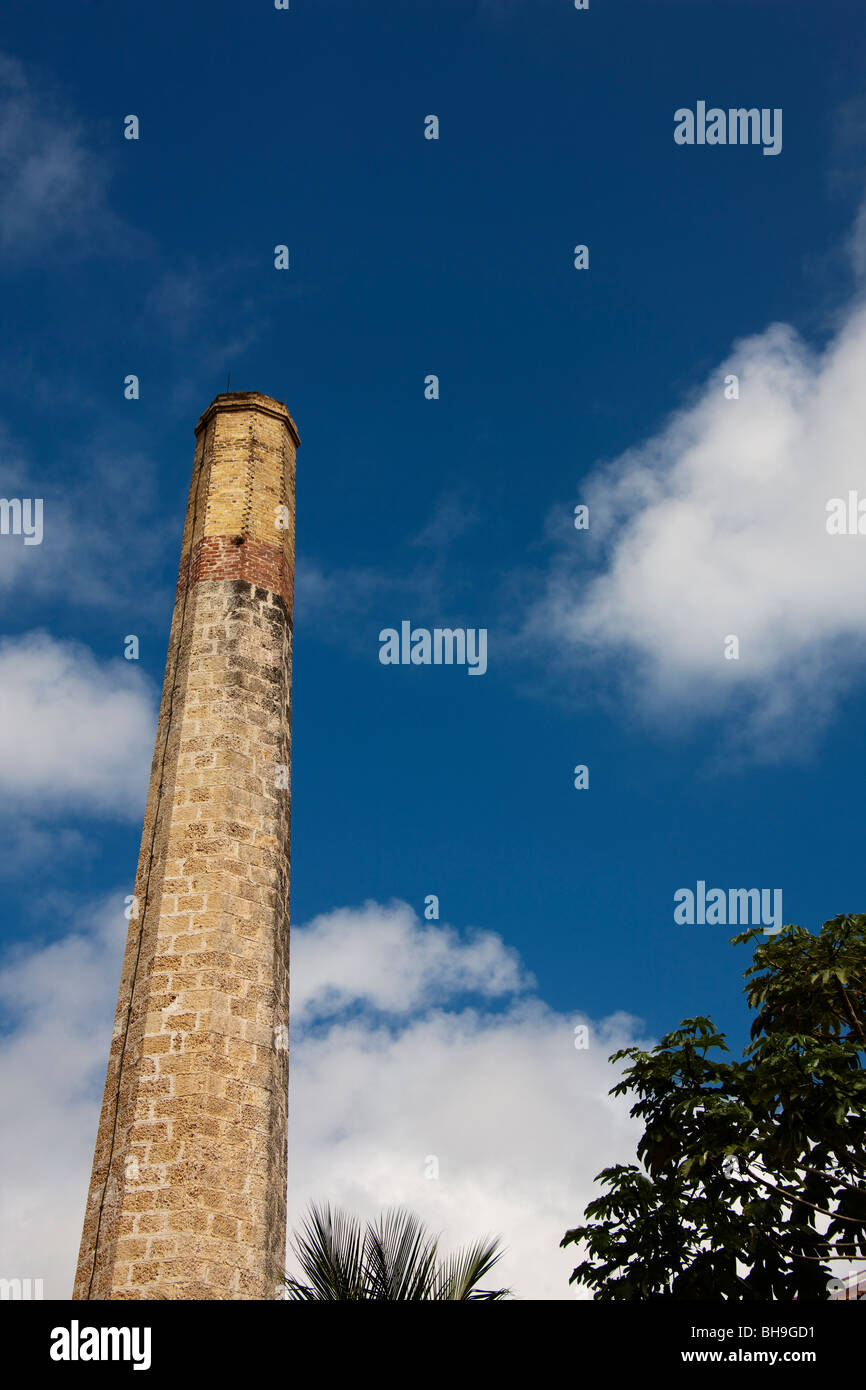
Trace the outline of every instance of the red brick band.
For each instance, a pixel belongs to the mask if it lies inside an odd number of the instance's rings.
[[[256,585],[283,597],[291,614],[293,599],[293,572],[287,558],[280,547],[262,542],[246,535],[240,544],[235,536],[204,536],[196,543],[190,556],[183,556],[180,563],[176,597],[181,597],[189,585],[208,580],[240,580]]]

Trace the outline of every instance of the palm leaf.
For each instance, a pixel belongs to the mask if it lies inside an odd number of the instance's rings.
[[[323,1209],[311,1204],[301,1235],[297,1235],[292,1247],[307,1283],[289,1278],[285,1281],[288,1296],[290,1301],[352,1301],[365,1299],[361,1225],[357,1219],[338,1208],[333,1213],[329,1205]]]
[[[394,1301],[415,1301],[430,1297],[429,1289],[435,1276],[437,1243],[425,1230],[423,1224],[415,1214],[396,1207],[380,1216],[375,1224],[368,1224],[365,1245],[365,1266],[368,1278],[369,1297]]]
[[[361,1221],[341,1210],[311,1205],[300,1234],[296,1233],[292,1244],[303,1278],[285,1277],[284,1282],[289,1301],[461,1301],[498,1300],[511,1296],[508,1289],[482,1290],[477,1286],[502,1256],[497,1239],[485,1237],[441,1262],[438,1251],[438,1240],[415,1214],[403,1208],[390,1208],[362,1232]]]
[[[454,1301],[487,1301],[500,1300],[510,1296],[509,1289],[489,1290],[478,1289],[478,1285],[498,1261],[503,1253],[496,1238],[487,1237],[476,1241],[474,1245],[453,1254],[444,1261],[437,1274],[436,1291],[430,1296],[436,1299]]]

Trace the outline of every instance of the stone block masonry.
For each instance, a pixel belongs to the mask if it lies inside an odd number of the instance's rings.
[[[277,767],[291,764],[292,595],[297,431],[286,406],[262,394],[237,392],[217,397],[200,420],[137,875],[73,1298],[78,1299],[260,1299],[272,1297],[285,1263],[288,1063],[290,792],[278,786]]]

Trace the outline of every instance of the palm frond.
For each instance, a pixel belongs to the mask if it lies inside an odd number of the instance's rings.
[[[303,1278],[284,1277],[287,1300],[296,1301],[496,1301],[510,1296],[509,1289],[485,1290],[477,1287],[501,1257],[498,1239],[487,1237],[441,1261],[436,1238],[415,1213],[399,1207],[388,1209],[362,1230],[361,1221],[340,1209],[311,1204],[300,1235],[296,1232],[292,1245]]]
[[[414,1301],[429,1298],[431,1284],[435,1277],[437,1242],[425,1229],[419,1218],[414,1213],[395,1207],[381,1215],[375,1224],[368,1224],[365,1243],[365,1262],[371,1298],[393,1301]]]
[[[332,1212],[329,1204],[323,1209],[312,1203],[301,1234],[296,1236],[292,1247],[307,1283],[289,1278],[285,1281],[289,1301],[352,1301],[364,1299],[364,1268],[361,1224],[357,1219],[338,1208]]]
[[[484,1290],[477,1287],[501,1257],[502,1252],[497,1238],[483,1237],[472,1245],[449,1256],[442,1264],[437,1274],[436,1291],[430,1296],[437,1299],[453,1301],[491,1301],[504,1299],[510,1296],[510,1289]]]

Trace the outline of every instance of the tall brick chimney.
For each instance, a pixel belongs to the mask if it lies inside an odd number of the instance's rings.
[[[285,405],[256,392],[219,394],[200,419],[139,861],[74,1292],[74,1299],[259,1299],[273,1296],[285,1258],[289,962],[290,719],[296,427]]]

